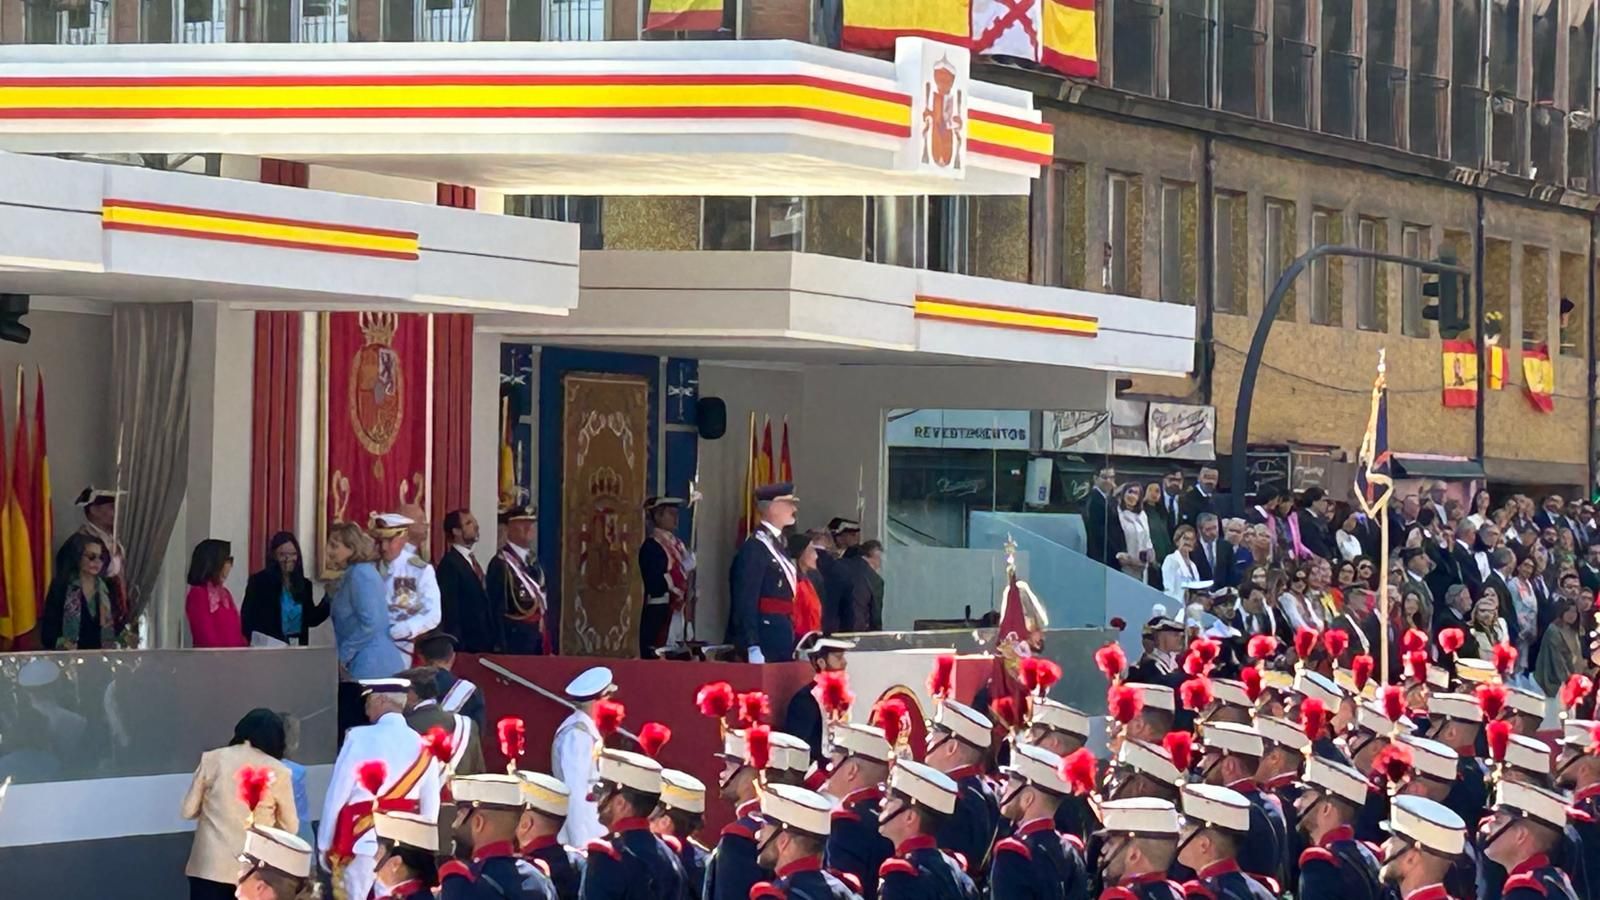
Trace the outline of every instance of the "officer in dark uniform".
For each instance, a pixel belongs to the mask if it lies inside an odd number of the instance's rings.
[[[1333,716],[1338,713],[1345,700],[1345,692],[1336,682],[1314,671],[1305,669],[1296,673],[1292,690],[1296,699],[1292,713],[1286,712],[1284,718],[1299,721],[1298,704],[1307,699],[1314,698],[1320,700],[1329,714],[1330,725]],[[1348,765],[1351,761],[1335,740],[1330,727],[1317,736],[1312,743],[1312,753],[1326,759]]]
[[[1148,628],[1153,644],[1130,669],[1126,680],[1131,683],[1146,684],[1160,684],[1175,690],[1188,678],[1182,667],[1181,658],[1185,645],[1185,629],[1182,623],[1175,619],[1159,615],[1148,622]]]
[[[1386,717],[1380,703],[1366,700],[1358,706],[1355,726],[1346,741],[1353,767],[1362,772],[1371,772],[1378,756],[1387,745],[1396,725]],[[1366,796],[1354,824],[1356,839],[1377,846],[1387,839],[1387,833],[1382,830],[1382,823],[1387,820],[1389,811],[1389,796],[1382,785],[1369,783]]]
[[[1568,816],[1565,797],[1552,791],[1526,783],[1501,780],[1497,786],[1492,814],[1481,829],[1482,856],[1504,867],[1508,873],[1500,896],[1513,900],[1578,900],[1567,873],[1552,863],[1552,855],[1559,853]]]
[[[1205,729],[1206,753],[1200,762],[1201,778],[1204,783],[1226,787],[1245,797],[1251,806],[1249,836],[1240,844],[1238,862],[1245,872],[1267,882],[1274,891],[1286,876],[1287,823],[1277,799],[1261,790],[1253,778],[1266,749],[1261,733],[1251,726],[1219,722],[1210,724]]]
[[[1077,836],[1059,833],[1053,824],[1060,801],[1073,792],[1061,775],[1061,757],[1049,751],[1026,743],[1016,743],[1008,766],[1001,771],[1008,777],[1002,793],[1001,813],[1014,827],[1013,835],[997,842],[988,887],[990,900],[1088,898],[1088,880],[1084,860],[1084,844]]]
[[[1447,889],[1445,880],[1454,860],[1462,856],[1467,846],[1465,823],[1452,811],[1438,802],[1416,795],[1402,795],[1394,799],[1390,818],[1386,824],[1389,836],[1382,848],[1383,861],[1379,874],[1389,896],[1411,900],[1467,900],[1473,896],[1470,890],[1464,893]]]
[[[639,616],[640,656],[646,659],[656,659],[656,649],[667,645],[674,612],[685,608],[692,588],[690,578],[694,568],[693,555],[676,535],[683,499],[674,497],[653,496],[646,499],[643,509],[649,525],[638,552],[638,563],[644,600]]]
[[[591,841],[581,895],[584,900],[687,900],[685,877],[677,858],[667,844],[650,831],[647,815],[657,807],[662,791],[662,767],[649,756],[605,748],[598,758],[599,783],[594,789],[600,820],[609,830],[608,838]]]
[[[1170,801],[1148,797],[1105,801],[1099,805],[1102,828],[1095,836],[1102,845],[1099,879],[1104,886],[1099,895],[1100,900],[1181,900],[1184,896],[1182,886],[1167,877],[1176,860],[1180,826],[1177,810]]]
[[[1556,785],[1572,792],[1569,801],[1569,822],[1564,835],[1562,860],[1580,896],[1594,898],[1596,889],[1600,889],[1600,756],[1588,752],[1594,728],[1600,723],[1590,720],[1567,719],[1553,774]]]
[[[414,813],[380,811],[374,814],[373,823],[379,846],[376,874],[376,885],[385,896],[397,900],[433,900],[433,890],[438,881],[439,832],[435,822]]]
[[[1479,757],[1483,730],[1483,714],[1475,696],[1467,694],[1434,693],[1429,696],[1430,737],[1456,751],[1457,757],[1457,776],[1448,795],[1442,802],[1468,822],[1477,822],[1483,817],[1488,798],[1487,772]]]
[[[703,827],[706,798],[706,788],[703,782],[681,771],[666,768],[662,774],[663,784],[660,805],[651,817],[651,829],[676,852],[684,872],[688,896],[694,900],[699,900],[703,892],[709,850],[692,836]]]
[[[775,872],[774,881],[758,883],[749,893],[750,900],[861,900],[860,895],[823,867],[823,852],[831,827],[831,802],[821,795],[801,787],[777,784],[759,790],[760,817],[761,822],[757,837],[760,864]]]
[[[925,762],[943,772],[957,783],[959,792],[956,809],[938,833],[938,847],[958,855],[980,886],[988,867],[990,852],[997,834],[1000,818],[998,802],[983,770],[993,739],[993,727],[990,718],[970,707],[952,700],[939,702],[930,726]]]
[[[555,887],[558,900],[574,900],[578,899],[586,862],[585,853],[562,844],[557,838],[567,818],[569,791],[564,783],[548,774],[529,771],[520,771],[522,793],[526,808],[518,834],[521,856],[543,866]]]
[[[457,853],[470,848],[470,863],[453,858],[439,867],[439,900],[557,900],[552,881],[531,862],[515,856],[515,834],[524,812],[525,802],[520,778],[505,773],[454,777],[449,784],[457,812],[452,826]]]
[[[883,793],[882,785],[888,773],[888,761],[894,752],[880,728],[850,723],[836,723],[831,728],[828,778],[823,787],[825,794],[839,799],[839,807],[832,813],[832,826],[824,855],[826,868],[852,876],[857,880],[865,897],[876,897],[878,871],[884,861],[894,854],[893,844],[879,833],[878,821]]]
[[[1355,838],[1354,823],[1367,799],[1368,781],[1354,768],[1314,757],[1307,761],[1302,790],[1296,806],[1298,827],[1308,846],[1299,855],[1296,900],[1379,900],[1378,861],[1367,845]]]
[[[234,896],[248,900],[295,900],[303,894],[311,882],[312,847],[296,835],[268,826],[254,825],[245,832],[243,849],[239,861],[242,865]]]
[[[840,612],[845,606],[851,591],[852,577],[849,565],[841,565],[843,556],[848,550],[861,542],[861,528],[858,521],[835,516],[828,524],[828,530],[832,540],[832,548],[818,552],[817,567],[823,579],[822,614],[822,630],[824,634],[832,634],[840,630]]]
[[[1087,744],[1090,727],[1088,713],[1047,698],[1034,698],[1030,703],[1029,728],[1022,740],[1064,758]],[[1059,802],[1054,821],[1055,829],[1065,835],[1075,836],[1082,844],[1098,826],[1086,796],[1069,793]]]
[[[813,762],[823,761],[824,718],[817,695],[817,682],[815,677],[791,697],[787,706],[782,731],[804,740],[811,748]],[[856,647],[853,642],[824,636],[821,632],[810,632],[801,638],[795,648],[796,656],[807,659],[818,677],[824,672],[843,672],[847,669],[846,653]]]
[[[1237,792],[1225,787],[1203,784],[1186,784],[1182,789],[1184,825],[1178,849],[1178,860],[1196,873],[1195,878],[1183,885],[1185,895],[1193,900],[1274,900],[1275,895],[1258,880],[1242,871],[1237,860],[1241,844],[1249,839],[1252,804]]]
[[[879,820],[881,834],[895,845],[894,856],[884,861],[879,870],[878,900],[978,900],[977,887],[962,866],[950,854],[938,848],[935,836],[957,809],[958,785],[950,777],[926,765],[903,759],[896,762],[889,774]]]
[[[1298,879],[1298,859],[1305,845],[1303,836],[1298,829],[1296,805],[1302,793],[1301,772],[1306,763],[1306,739],[1300,727],[1282,718],[1263,715],[1255,717],[1254,726],[1263,738],[1265,752],[1256,774],[1256,781],[1264,795],[1272,799],[1284,817],[1285,833],[1283,885],[1292,886]]]
[[[707,862],[704,900],[746,900],[752,886],[773,876],[757,863],[758,851],[755,838],[759,826],[757,782],[799,784],[810,764],[809,749],[799,738],[776,732],[770,733],[769,756],[765,770],[759,773],[752,763],[744,732],[730,731],[724,735],[723,752],[719,755],[725,764],[719,787],[723,799],[735,804],[735,821],[725,826]]]
[[[777,483],[757,488],[755,498],[760,519],[737,551],[730,570],[730,614],[726,642],[745,652],[750,663],[785,662],[793,658],[795,641],[791,616],[798,573],[787,553],[785,531],[795,523],[798,504],[791,483]]]

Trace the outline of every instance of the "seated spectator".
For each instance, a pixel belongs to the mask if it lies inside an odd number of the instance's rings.
[[[1321,631],[1323,621],[1318,610],[1309,595],[1309,568],[1302,564],[1296,566],[1288,576],[1287,583],[1278,600],[1279,608],[1288,622],[1291,633],[1303,627]]]
[[[280,531],[270,539],[264,569],[250,575],[241,608],[241,617],[246,638],[255,633],[288,644],[306,646],[311,630],[327,620],[331,608],[326,594],[320,604],[313,602],[313,585],[305,574],[303,554],[294,534]]]
[[[119,609],[108,582],[101,576],[108,558],[105,546],[99,538],[80,532],[68,539],[57,554],[53,579],[46,597],[40,629],[42,647],[56,650],[93,650],[117,648],[129,639],[125,610]]]
[[[1360,520],[1358,511],[1342,504],[1340,526],[1335,535],[1336,544],[1341,557],[1345,560],[1353,560],[1363,554],[1363,548],[1357,533],[1360,526]]]
[[[199,543],[193,551],[187,577],[189,587],[186,597],[186,614],[194,648],[234,648],[247,646],[239,612],[232,594],[225,585],[233,564],[230,543],[221,540],[208,539]]]
[[[282,721],[273,710],[256,708],[245,715],[235,726],[233,737],[226,747],[204,752],[180,810],[184,818],[198,821],[186,870],[192,900],[227,900],[234,897],[247,820],[253,812],[253,823],[296,833],[300,821],[296,813],[290,772],[280,761],[285,751],[285,733]],[[245,767],[265,767],[272,777],[260,804],[253,811],[246,808],[238,786],[238,772]]]

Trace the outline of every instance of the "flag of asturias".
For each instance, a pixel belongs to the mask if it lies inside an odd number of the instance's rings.
[[[724,25],[724,0],[649,0],[644,30],[649,31],[717,31]]]

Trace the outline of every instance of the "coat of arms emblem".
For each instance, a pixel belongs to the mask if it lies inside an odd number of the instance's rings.
[[[400,356],[392,344],[398,325],[398,314],[362,312],[359,321],[365,343],[352,357],[348,404],[352,428],[361,445],[372,455],[384,455],[391,449],[400,430],[403,417],[404,378]]]
[[[961,90],[955,87],[958,76],[957,68],[946,56],[933,65],[930,78],[924,81],[924,103],[922,127],[923,137],[922,163],[943,169],[960,170],[962,166],[961,150],[964,139],[963,97]]]

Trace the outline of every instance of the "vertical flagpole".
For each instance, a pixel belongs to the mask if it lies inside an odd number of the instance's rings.
[[[1389,584],[1389,524],[1386,510],[1388,503],[1387,499],[1377,505],[1380,528],[1379,590],[1380,612],[1380,651],[1382,655],[1380,663],[1381,685],[1389,684],[1391,625],[1388,590]]]

